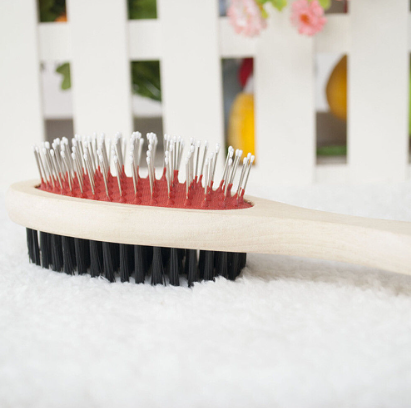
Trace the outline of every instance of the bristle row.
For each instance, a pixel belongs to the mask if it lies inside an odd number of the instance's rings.
[[[164,155],[161,176],[157,177],[155,168],[158,139],[155,133],[147,133],[147,143],[146,160],[141,159],[145,139],[137,132],[133,132],[129,140],[118,133],[110,141],[104,134],[85,137],[76,136],[70,141],[65,137],[55,139],[52,143],[44,142],[41,147],[34,146],[33,150],[41,181],[39,188],[45,191],[81,198],[91,198],[95,200],[118,202],[139,205],[149,205],[180,208],[219,209],[232,209],[247,208],[251,206],[244,198],[246,186],[254,158],[250,153],[241,161],[244,151],[229,146],[223,175],[219,185],[214,179],[221,145],[216,144],[214,150],[209,151],[208,141],[190,139],[190,143],[184,151],[185,142],[182,138],[165,135],[163,141]],[[142,177],[140,173],[140,161],[147,164],[147,177]],[[179,170],[183,159],[185,166],[185,180],[181,180]],[[238,168],[241,168],[237,190],[233,187]]]
[[[191,249],[166,248],[134,245],[119,244],[74,238],[41,232],[27,228],[27,241],[29,258],[32,263],[55,271],[73,275],[76,270],[79,275],[88,273],[93,277],[105,277],[108,281],[113,282],[117,280],[117,275],[121,282],[128,282],[132,276],[136,283],[143,283],[147,280],[154,285],[161,284],[180,285],[182,276],[186,276],[188,287],[201,280],[214,280],[218,275],[234,281],[246,264],[246,254],[214,251],[199,251]]]

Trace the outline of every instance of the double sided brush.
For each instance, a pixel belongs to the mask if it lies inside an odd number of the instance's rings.
[[[76,136],[71,143],[65,138],[33,149],[41,179],[12,185],[7,194],[7,207],[11,219],[26,227],[29,258],[35,264],[61,272],[103,276],[110,281],[129,281],[131,276],[137,284],[150,280],[152,284],[180,285],[182,275],[186,278],[189,286],[200,280],[212,280],[218,275],[234,280],[245,266],[247,252],[282,254],[349,262],[411,275],[411,223],[353,217],[305,209],[244,195],[254,157],[249,154],[242,160],[242,152],[229,147],[221,182],[214,182],[219,145],[210,153],[206,143],[190,141],[187,155],[183,158],[184,140],[164,136],[164,153],[161,177],[156,177],[155,163],[158,141],[156,135],[148,133],[145,159],[147,166],[147,177],[141,177],[140,166],[145,139],[138,133],[133,133],[128,144],[119,134],[111,141],[102,137],[81,138]],[[179,179],[179,169],[183,162],[187,179],[183,183]],[[130,176],[125,175],[126,158],[129,164]],[[236,173],[239,180],[237,188],[233,188]]]

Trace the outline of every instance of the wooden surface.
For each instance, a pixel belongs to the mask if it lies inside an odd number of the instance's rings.
[[[255,204],[252,208],[240,210],[190,210],[128,205],[73,198],[45,192],[34,188],[38,181],[32,180],[12,185],[7,194],[6,203],[10,218],[18,224],[41,231],[81,238],[121,243],[214,250],[279,254],[333,260],[363,265],[411,275],[411,223],[406,222],[370,219],[334,214],[301,208],[253,197],[247,198]]]

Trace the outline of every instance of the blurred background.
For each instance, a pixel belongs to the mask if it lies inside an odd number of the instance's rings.
[[[319,1],[326,23],[315,34],[305,35],[293,26],[293,2],[284,7],[277,1],[249,0],[264,8],[265,28],[251,35],[238,31],[228,11],[231,6],[247,7],[247,1],[145,0],[104,1],[56,0],[17,0],[0,5],[1,47],[0,80],[3,84],[0,99],[2,120],[0,124],[3,151],[8,151],[1,180],[3,190],[12,180],[37,176],[31,154],[31,144],[77,133],[105,132],[111,138],[117,130],[127,135],[132,131],[164,133],[218,142],[226,148],[231,145],[256,154],[255,177],[259,184],[307,185],[316,183],[399,182],[409,178],[409,1],[399,0],[394,3],[368,0],[344,1]],[[18,157],[28,164],[14,166]]]

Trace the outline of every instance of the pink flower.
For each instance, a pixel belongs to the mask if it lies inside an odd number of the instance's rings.
[[[323,27],[326,22],[326,18],[322,16],[324,16],[324,11],[317,0],[307,1],[309,0],[296,0],[292,5],[292,10],[291,21],[294,25],[298,27],[299,33],[311,36],[322,30]]]
[[[255,0],[232,0],[227,11],[227,16],[229,17],[230,21],[236,32],[252,37],[259,34],[266,26],[266,22],[262,14],[262,8],[257,4]]]

